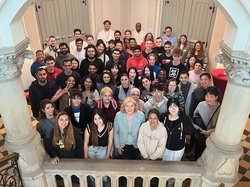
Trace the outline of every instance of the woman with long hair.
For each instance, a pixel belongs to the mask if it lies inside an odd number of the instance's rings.
[[[129,76],[129,80],[131,85],[138,88],[139,86],[139,82],[137,69],[134,67],[130,67],[127,72],[128,76]]]
[[[98,58],[101,59],[104,64],[105,67],[106,64],[109,60],[109,58],[107,54],[106,53],[106,46],[103,40],[102,39],[98,39],[96,44],[96,48],[98,53]]]
[[[55,105],[52,101],[48,99],[45,99],[41,101],[40,105],[40,109],[38,119],[39,121],[36,126],[37,131],[40,133],[41,137],[42,138],[47,137],[47,138],[49,137],[51,132],[54,128],[56,120],[56,109]]]
[[[188,44],[187,35],[183,34],[182,34],[179,39],[178,43],[174,46],[174,48],[178,48],[182,50],[183,54],[183,56],[181,60],[181,64],[182,62],[184,65],[185,61],[185,60],[190,49],[190,45]]]
[[[145,102],[147,102],[152,95],[151,92],[152,91],[151,88],[152,87],[150,78],[146,76],[142,76],[141,79],[141,94],[140,99],[144,101]]]
[[[152,33],[150,32],[146,33],[146,34],[144,38],[144,40],[141,44],[137,44],[141,46],[141,50],[143,51],[144,50],[146,46],[145,45],[147,40],[151,40],[153,42],[152,47],[153,48],[157,47],[156,46],[155,42],[154,41],[154,37]]]
[[[107,87],[111,88],[113,92],[115,91],[116,87],[117,87],[115,83],[112,75],[109,70],[105,70],[105,72],[104,70],[101,76],[101,82],[97,87],[98,92],[100,93],[101,89],[105,87]]]

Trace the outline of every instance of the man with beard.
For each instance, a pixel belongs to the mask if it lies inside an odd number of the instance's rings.
[[[59,47],[60,51],[56,59],[56,67],[57,67],[63,70],[63,63],[64,59],[70,59],[75,58],[75,56],[69,53],[69,45],[68,47],[67,43],[63,42],[59,44]]]
[[[121,53],[119,49],[114,49],[112,53],[112,57],[106,64],[105,69],[108,69],[110,71],[114,64],[117,64],[118,66],[122,71],[122,72],[126,72],[126,62],[122,60],[121,60],[120,56],[121,58]]]
[[[58,54],[57,55],[58,49],[58,48],[55,36],[49,36],[48,45],[49,43],[48,47],[44,50],[44,53],[45,57],[50,56],[51,56],[55,59],[56,58]]]
[[[141,28],[142,28],[142,26],[140,22],[137,22],[135,26],[135,31],[132,32],[132,37],[136,39],[137,44],[140,45],[143,41],[146,34]]]
[[[80,74],[82,78],[86,76],[88,73],[88,67],[90,63],[95,64],[97,68],[97,73],[100,74],[102,73],[104,68],[104,64],[101,59],[97,58],[97,51],[95,46],[90,44],[91,45],[89,45],[85,48],[86,52],[86,58],[81,62],[80,69]]]
[[[33,115],[36,119],[38,117],[40,106],[40,102],[45,99],[51,99],[58,89],[58,87],[54,81],[50,80],[47,79],[47,74],[45,68],[42,67],[38,69],[36,73],[37,80],[33,81],[30,87],[29,88],[29,94],[31,106],[31,109],[33,113]]]
[[[36,78],[36,72],[39,68],[43,66],[45,67],[44,58],[44,52],[41,50],[37,50],[36,53],[36,59],[32,64],[30,68],[31,75],[35,78]]]

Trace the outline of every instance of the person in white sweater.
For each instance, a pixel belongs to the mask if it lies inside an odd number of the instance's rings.
[[[139,131],[138,142],[137,144],[141,154],[142,158],[146,160],[161,160],[165,149],[167,137],[167,134],[166,129],[163,124],[159,120],[160,114],[158,110],[154,108],[149,111],[148,116],[148,121],[142,124]]]

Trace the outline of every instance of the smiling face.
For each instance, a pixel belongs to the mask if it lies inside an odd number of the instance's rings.
[[[170,114],[175,116],[179,114],[179,107],[174,103],[172,103],[168,108],[168,110]]]
[[[170,81],[168,87],[169,94],[170,93],[174,93],[176,89],[177,85],[175,81]]]
[[[127,76],[122,76],[121,79],[121,83],[122,87],[127,88],[128,88],[129,84],[129,80]]]
[[[142,79],[142,84],[145,89],[149,90],[150,89],[151,81],[146,78]]]
[[[103,94],[102,99],[105,104],[111,103],[110,102],[112,98],[112,97],[111,93],[107,92]]]
[[[134,69],[130,69],[129,73],[129,77],[130,79],[134,79],[136,76],[136,71]]]
[[[104,48],[105,49],[103,44],[101,44],[97,46],[97,50],[99,54],[102,54],[104,52]]]
[[[111,79],[109,74],[105,73],[107,74],[103,74],[103,81],[105,84],[109,84]]]
[[[58,124],[61,131],[63,131],[69,124],[69,117],[66,115],[62,115],[60,116],[59,116],[58,120]]]
[[[205,96],[205,100],[208,105],[212,106],[216,104],[217,102],[218,96],[212,95],[214,94],[207,93]]]
[[[80,107],[81,102],[82,98],[81,97],[76,95],[76,96],[71,99],[71,101],[72,107],[76,108]]]
[[[95,114],[94,117],[94,121],[95,125],[99,126],[99,127],[103,125],[103,119],[97,114]]]
[[[150,113],[148,117],[148,121],[149,121],[151,127],[155,128],[158,124],[158,120],[159,120],[157,115],[154,113]]]
[[[66,80],[66,84],[71,88],[73,88],[75,84],[75,78],[71,76]]]
[[[51,118],[53,116],[55,108],[54,107],[51,103],[49,103],[45,105],[44,109],[41,110],[45,113],[45,114],[47,118]]]
[[[129,101],[131,102],[128,102],[125,106],[125,112],[128,114],[133,114],[135,110],[135,106],[133,102]]]

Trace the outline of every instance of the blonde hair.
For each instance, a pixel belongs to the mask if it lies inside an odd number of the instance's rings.
[[[135,108],[134,112],[137,112],[139,109],[138,103],[130,96],[129,96],[127,97],[126,97],[121,106],[120,111],[125,112],[127,112],[125,110],[125,106],[130,102],[132,102],[134,104]]]
[[[111,95],[113,98],[113,93],[112,89],[108,87],[105,87],[101,89],[100,93],[100,97],[102,100],[103,95],[106,93],[112,94]]]

